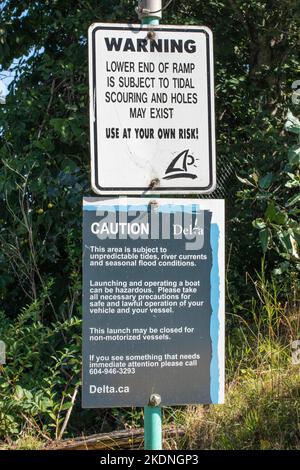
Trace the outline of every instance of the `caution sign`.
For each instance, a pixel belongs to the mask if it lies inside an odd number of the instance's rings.
[[[140,26],[93,24],[89,31],[90,114],[92,174],[92,187],[97,194],[192,193],[211,193],[216,185],[213,61],[212,33],[207,27],[198,27]]]
[[[221,200],[182,200],[158,199],[154,201],[147,199],[110,199],[84,198],[83,241],[83,408],[146,406],[152,393],[160,394],[163,405],[222,403],[224,398],[224,206]]]

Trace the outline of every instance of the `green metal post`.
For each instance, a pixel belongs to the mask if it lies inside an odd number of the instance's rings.
[[[160,406],[146,406],[144,409],[144,446],[145,450],[162,450],[162,415]]]
[[[149,405],[144,408],[144,446],[145,450],[162,450],[162,411],[160,406],[161,398],[158,394],[154,394],[150,396]],[[143,25],[156,26],[160,24],[160,18],[161,14],[159,12],[158,16],[150,16],[151,14],[148,16],[142,16],[141,19]],[[157,8],[157,2],[153,2],[153,8],[150,7],[150,11],[156,11],[155,8]],[[149,5],[151,6],[151,1],[148,1]]]
[[[155,26],[159,25],[160,20],[158,19],[160,18],[152,17],[146,17],[142,19],[142,24],[147,25]]]
[[[146,25],[155,26],[159,25],[160,19],[162,16],[162,0],[140,0],[139,2],[139,6],[137,10],[142,23],[142,24]]]

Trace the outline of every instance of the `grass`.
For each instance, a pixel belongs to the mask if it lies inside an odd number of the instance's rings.
[[[45,447],[45,443],[36,436],[33,434],[28,429],[28,433],[24,432],[22,436],[14,442],[13,442],[0,446],[0,451],[3,450],[40,450],[44,448]]]
[[[224,405],[189,407],[185,413],[187,435],[187,447],[191,449],[245,450],[288,449],[300,449],[300,364],[292,364],[291,342],[300,337],[300,313],[296,303],[283,305],[279,300],[281,296],[274,282],[267,282],[262,268],[262,274],[258,276],[255,283],[258,301],[253,299],[247,308],[239,307],[239,314],[230,314],[228,318],[230,325],[227,341],[226,362],[226,377],[227,381]]]
[[[292,367],[275,373],[271,371],[247,371],[228,384],[225,405],[217,405],[206,407],[195,407],[188,409],[186,415],[188,434],[188,445],[190,449],[238,450],[245,449],[258,449],[262,450],[269,449],[300,449],[300,379],[299,368]]]

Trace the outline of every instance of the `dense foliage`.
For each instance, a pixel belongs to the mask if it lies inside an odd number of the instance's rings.
[[[91,193],[89,171],[87,26],[96,21],[111,22],[136,22],[135,0],[59,0],[29,1],[7,0],[0,4],[0,66],[4,71],[10,67],[16,72],[5,105],[0,105],[0,239],[1,243],[0,260],[0,336],[7,344],[8,359],[0,377],[0,437],[17,434],[26,425],[36,427],[42,434],[61,436],[66,424],[70,433],[80,433],[97,425],[96,414],[103,424],[103,412],[80,412],[78,387],[80,375],[81,257],[81,197]],[[233,309],[249,300],[253,294],[250,285],[245,282],[246,272],[255,277],[263,256],[268,276],[277,276],[281,289],[283,302],[296,302],[299,283],[299,230],[300,140],[299,105],[292,103],[292,85],[300,76],[299,40],[300,18],[299,0],[265,1],[221,0],[174,0],[165,15],[164,22],[174,24],[206,24],[214,31],[215,47],[217,147],[220,185],[213,197],[226,196],[227,206],[228,286]],[[107,418],[107,426],[115,426],[133,417],[125,414],[116,413]],[[74,409],[69,423],[68,411],[74,404]]]

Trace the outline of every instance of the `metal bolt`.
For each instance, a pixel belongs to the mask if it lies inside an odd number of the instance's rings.
[[[150,394],[149,402],[149,406],[156,407],[158,407],[161,403],[161,396],[158,394],[152,394],[151,396]]]
[[[151,30],[149,32],[148,30],[147,36],[149,40],[154,40],[156,36],[156,35],[155,31]]]
[[[158,186],[160,182],[159,178],[155,178],[150,182],[149,189],[153,189],[157,186]]]

